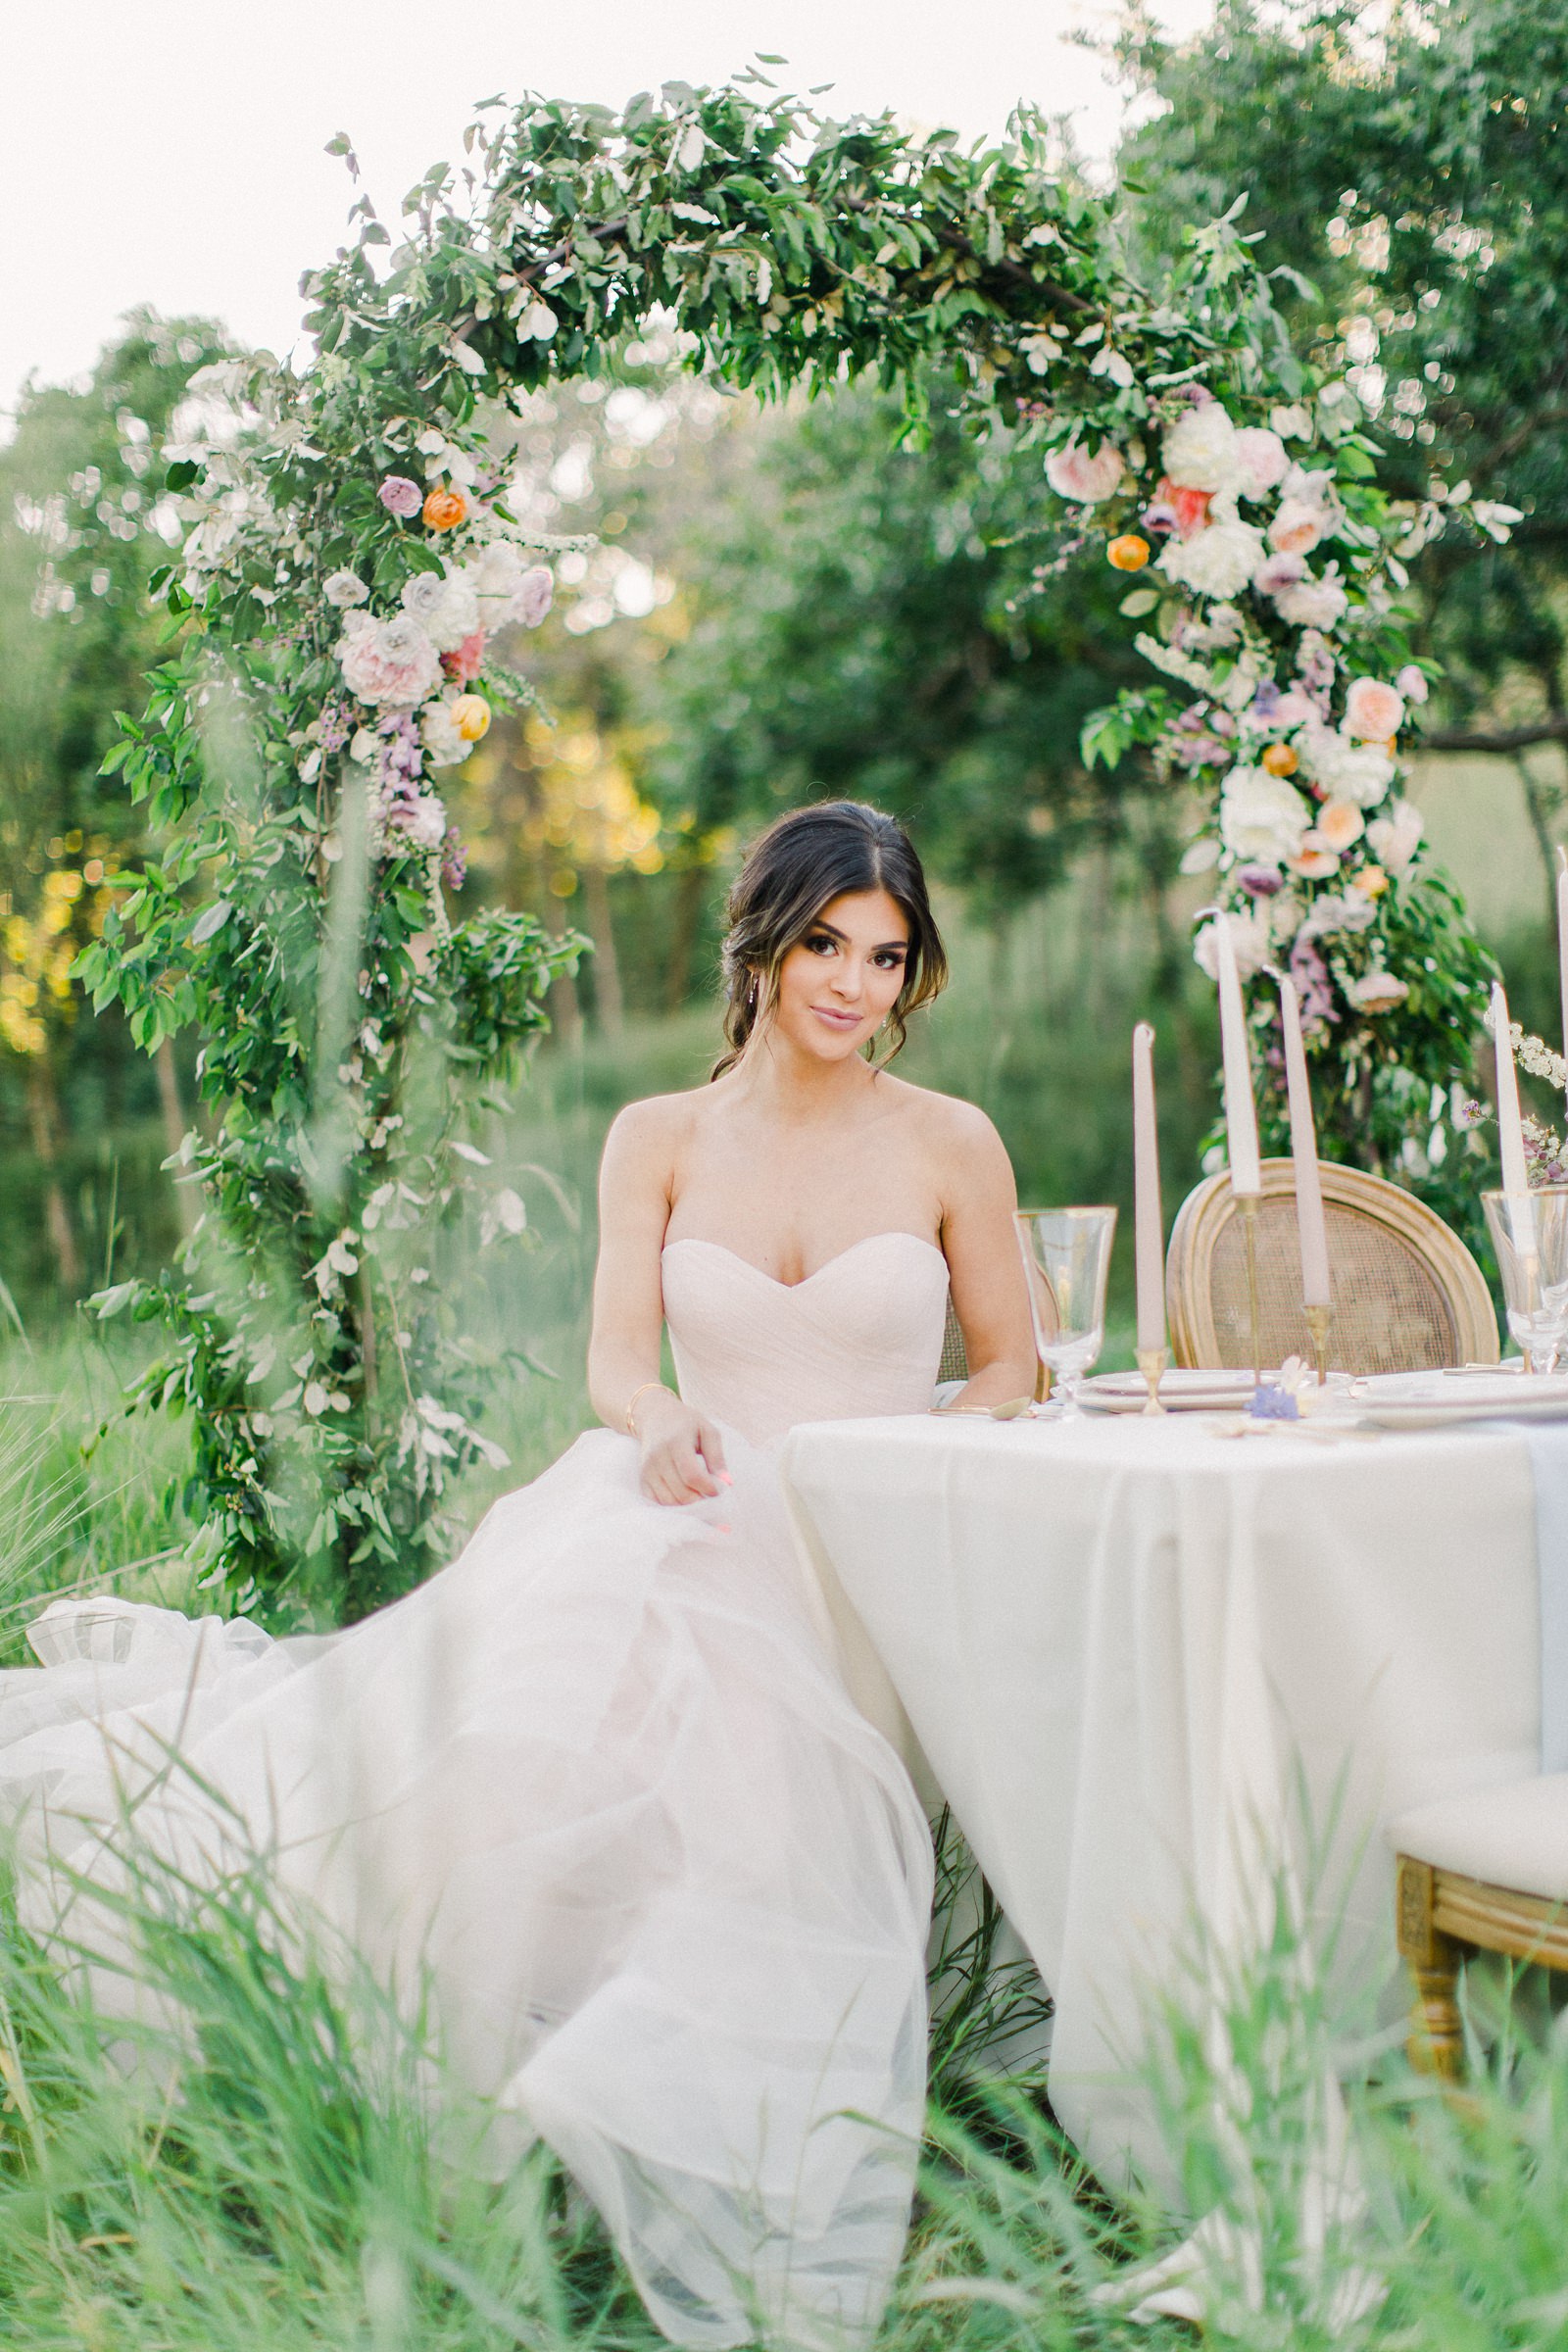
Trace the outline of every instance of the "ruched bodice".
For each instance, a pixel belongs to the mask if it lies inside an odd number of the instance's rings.
[[[692,1238],[666,1244],[662,1260],[664,1306],[681,1393],[697,1409],[760,1444],[771,1443],[798,1422],[920,1412],[929,1407],[942,1348],[948,1291],[947,1262],[936,1247],[904,1230],[873,1235],[842,1251],[798,1285],[783,1285],[722,1245]]]

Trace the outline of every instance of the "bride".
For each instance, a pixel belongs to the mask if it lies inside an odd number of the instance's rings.
[[[262,1856],[409,2003],[427,1991],[447,2066],[484,2103],[495,2169],[542,2134],[602,2210],[656,2323],[679,2345],[855,2346],[874,2333],[903,2248],[922,2115],[930,1857],[925,1816],[900,1757],[852,1699],[828,1603],[791,1542],[771,1448],[795,1422],[928,1409],[951,1290],[973,1370],[963,1400],[994,1403],[1028,1391],[1033,1369],[1006,1155],[982,1112],[891,1076],[874,1055],[945,983],[946,965],[916,854],[892,817],[841,801],[784,815],[754,847],[730,895],[724,1053],[710,1085],[623,1110],[606,1144],[589,1383],[604,1427],[491,1510],[457,1562],[401,1601],[340,1635],[272,1642],[254,1628],[109,1599],[53,1603],[29,1634],[42,1666],[0,1674],[0,1798],[16,1824],[23,1915],[35,1932],[95,1952],[94,1996],[124,2008],[138,1999],[114,1892],[151,1852],[199,1886]],[[660,1368],[667,1327],[677,1385]]]

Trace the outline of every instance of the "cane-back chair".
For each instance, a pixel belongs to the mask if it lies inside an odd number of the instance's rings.
[[[950,1298],[948,1307],[942,1350],[938,1373],[938,1383],[964,1382],[969,1378],[965,1345],[961,1328]]]
[[[1361,1171],[1323,1161],[1321,1171],[1333,1296],[1330,1358],[1334,1368],[1361,1375],[1497,1361],[1497,1322],[1487,1283],[1470,1251],[1433,1211],[1400,1187]],[[1252,1360],[1244,1222],[1224,1171],[1200,1184],[1181,1205],[1172,1231],[1167,1262],[1167,1299],[1174,1360],[1184,1367],[1248,1368]],[[1264,1160],[1256,1235],[1259,1340],[1262,1364],[1277,1365],[1292,1353],[1310,1360],[1310,1338],[1303,1318],[1293,1163],[1281,1158]]]
[[[1413,1974],[1416,1997],[1408,2049],[1414,2063],[1452,2081],[1463,2072],[1463,2034],[1456,1998],[1459,1968],[1470,1953],[1486,1949],[1568,1973],[1568,1775],[1558,1774],[1439,1800],[1398,1818],[1388,1833],[1396,1853],[1396,1926],[1399,1948]]]

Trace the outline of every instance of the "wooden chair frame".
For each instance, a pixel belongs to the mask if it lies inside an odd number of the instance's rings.
[[[1495,1363],[1499,1353],[1496,1315],[1487,1281],[1467,1248],[1425,1203],[1390,1181],[1337,1163],[1319,1162],[1324,1203],[1355,1211],[1386,1227],[1419,1254],[1442,1289],[1455,1323],[1455,1362]],[[1212,1265],[1218,1237],[1236,1211],[1227,1171],[1206,1179],[1183,1202],[1172,1227],[1167,1262],[1167,1306],[1174,1362],[1183,1367],[1213,1367],[1222,1361],[1212,1305]],[[1261,1162],[1263,1197],[1295,1197],[1294,1166],[1289,1158],[1270,1158]]]
[[[1413,1973],[1416,1994],[1407,2050],[1413,2064],[1447,2081],[1458,2082],[1463,2076],[1463,2034],[1456,1994],[1459,1970],[1468,1954],[1481,1949],[1495,1952],[1568,1973],[1568,1904],[1481,1882],[1400,1853],[1396,1858],[1396,1925],[1398,1949]]]

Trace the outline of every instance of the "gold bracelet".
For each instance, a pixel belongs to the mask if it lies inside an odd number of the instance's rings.
[[[634,1407],[639,1397],[649,1389],[662,1389],[664,1385],[662,1380],[654,1379],[643,1383],[633,1392],[625,1409],[625,1423],[627,1431],[636,1439],[638,1434],[633,1418]]]

